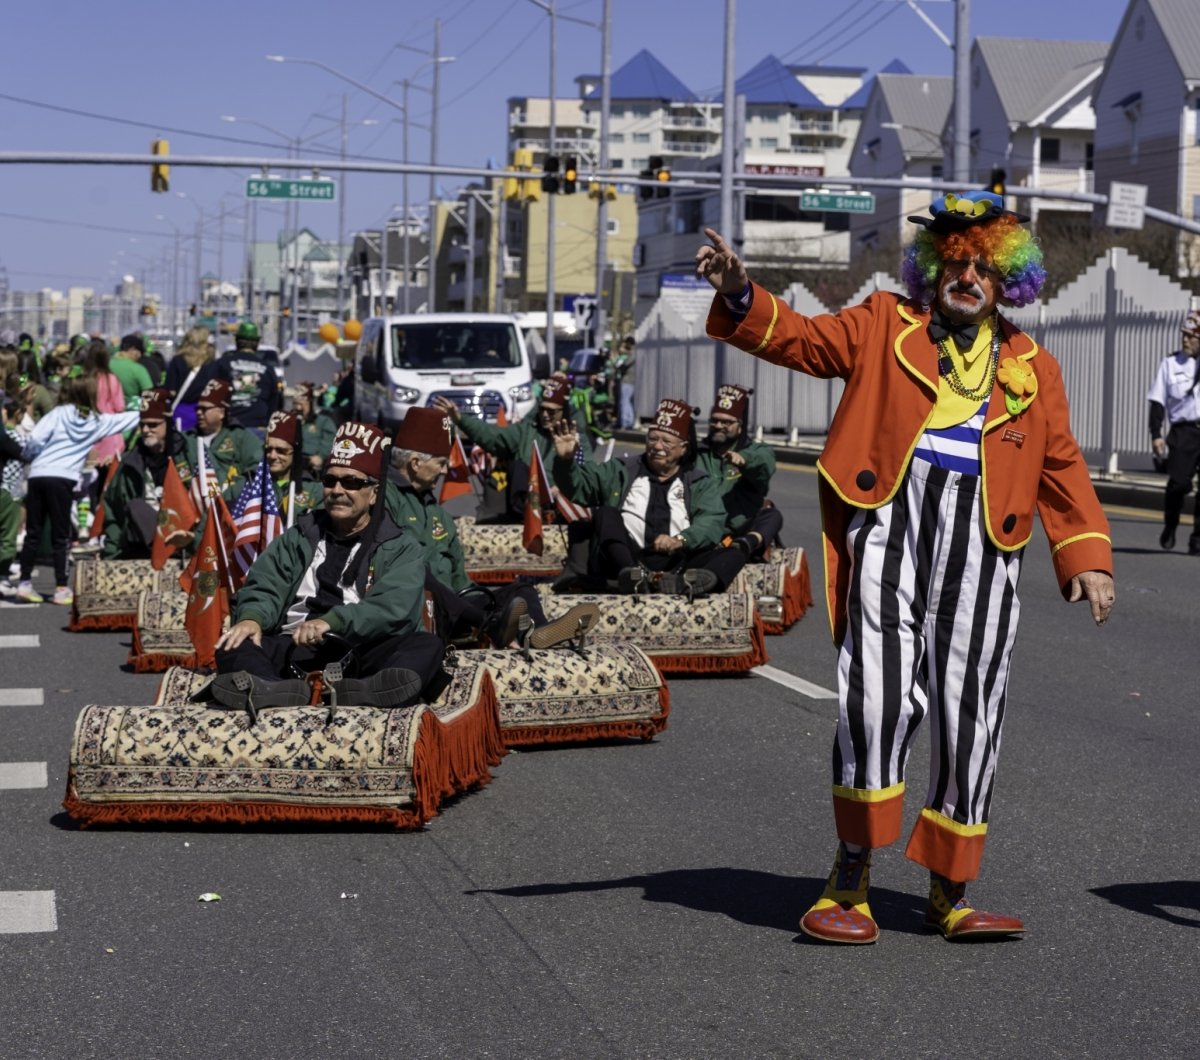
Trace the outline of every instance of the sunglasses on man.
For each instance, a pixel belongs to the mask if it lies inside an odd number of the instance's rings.
[[[341,477],[331,474],[325,474],[321,480],[324,487],[329,489],[340,488],[348,492],[356,492],[376,484],[375,480],[366,477],[352,476]]]

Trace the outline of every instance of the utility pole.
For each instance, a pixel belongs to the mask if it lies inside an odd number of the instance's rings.
[[[468,197],[466,213],[466,225],[467,231],[466,244],[465,291],[464,304],[466,312],[474,312],[475,251],[476,205],[475,193],[470,193]]]
[[[953,161],[955,181],[963,188],[970,182],[970,88],[969,63],[970,37],[969,25],[970,0],[955,0],[954,87],[954,154]]]
[[[735,46],[736,0],[725,0],[724,75],[723,79],[722,144],[720,191],[720,227],[722,238],[732,241],[735,237],[733,230],[733,181],[736,115],[735,93]]]
[[[341,185],[338,208],[337,295],[336,293],[337,319],[339,324],[344,318],[344,289],[343,284],[345,260],[344,240],[345,236],[345,210],[348,173],[344,172],[341,175]],[[344,92],[341,97],[341,127],[340,150],[341,161],[345,161],[347,153],[347,96]]]
[[[408,174],[406,170],[402,178],[402,246],[404,274],[403,309],[405,314],[411,313],[411,308],[409,288],[411,273],[410,248],[408,236],[409,232],[409,195]],[[409,83],[406,79],[402,84],[403,124],[402,142],[403,160],[407,165],[409,159],[409,102],[408,93]]]
[[[556,193],[548,193],[546,197],[547,205],[546,290],[546,348],[551,372],[556,369],[554,312],[556,303],[555,272],[556,264],[555,257]],[[550,48],[549,61],[550,88],[549,101],[549,121],[547,157],[554,155],[557,134],[556,121],[556,0],[548,0]]]
[[[601,53],[601,105],[599,167],[602,172],[607,172],[609,165],[609,128],[611,96],[611,0],[603,0],[603,7],[601,31],[602,44]],[[593,346],[602,347],[606,328],[606,317],[603,293],[605,273],[607,265],[607,187],[601,186],[597,216],[595,297],[596,304]]]
[[[429,180],[429,218],[428,222],[429,246],[427,269],[428,287],[428,312],[435,312],[436,286],[436,240],[437,202],[436,173],[431,169]],[[434,19],[433,67],[432,80],[432,111],[430,125],[430,167],[437,167],[437,140],[440,64],[440,47],[441,19]]]

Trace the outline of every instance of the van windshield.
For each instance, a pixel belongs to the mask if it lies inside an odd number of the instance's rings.
[[[519,367],[522,363],[514,324],[504,322],[425,322],[392,324],[392,367],[416,370],[480,370]]]

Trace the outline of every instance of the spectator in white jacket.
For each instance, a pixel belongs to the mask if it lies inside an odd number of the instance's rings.
[[[26,537],[19,557],[20,578],[16,594],[16,600],[32,603],[42,603],[44,598],[33,589],[31,580],[46,522],[50,525],[55,581],[54,603],[70,605],[74,600],[67,583],[67,557],[72,534],[71,511],[72,497],[91,447],[100,439],[135,428],[139,420],[138,410],[103,415],[95,411],[96,386],[94,378],[76,377],[64,381],[60,394],[59,404],[39,420],[25,446],[25,457],[30,459],[26,500]]]

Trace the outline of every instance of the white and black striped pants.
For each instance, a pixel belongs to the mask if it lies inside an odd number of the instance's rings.
[[[852,565],[847,628],[839,656],[839,722],[833,756],[834,795],[879,792],[902,784],[911,742],[927,710],[932,720],[930,782],[925,806],[949,825],[981,826],[987,821],[1000,743],[1010,659],[1019,617],[1017,588],[1022,552],[1002,552],[988,539],[984,525],[980,479],[914,460],[896,497],[881,508],[860,510],[853,516],[846,535]]]

